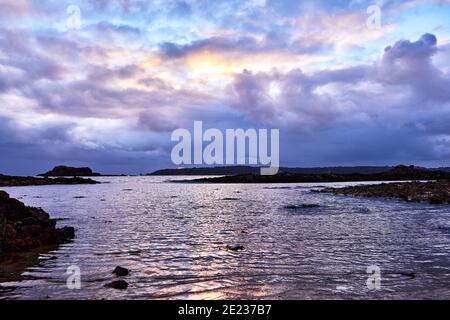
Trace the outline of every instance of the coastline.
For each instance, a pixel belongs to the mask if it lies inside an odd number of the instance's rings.
[[[99,184],[100,182],[94,180],[89,178],[76,177],[68,178],[61,177],[53,178],[44,177],[42,178],[32,177],[10,176],[0,175],[0,187],[28,186],[51,185],[64,185],[87,184]]]
[[[396,199],[412,202],[436,204],[450,204],[450,180],[441,180],[443,181],[420,182],[416,181],[412,182],[390,183],[375,184],[358,186],[354,186],[339,188],[327,188],[317,191],[321,193],[331,193],[348,196],[373,197],[380,197],[386,199]]]
[[[291,173],[282,172],[275,175],[259,175],[251,174],[228,176],[196,179],[190,180],[174,180],[171,182],[198,183],[217,183],[232,184],[236,183],[249,184],[253,184],[266,183],[270,184],[285,183],[321,183],[344,182],[360,182],[405,181],[423,181],[446,180],[450,180],[450,173],[444,171],[423,169],[412,166],[405,166],[401,165],[384,172],[372,174],[362,174],[358,173],[348,174],[335,174],[331,173],[325,174],[313,174]]]
[[[430,298],[438,295],[440,275],[428,274],[426,265],[417,264],[411,265],[403,258],[416,251],[427,253],[437,242],[438,237],[446,234],[445,206],[433,207],[421,204],[398,204],[394,201],[378,201],[314,193],[315,185],[299,188],[273,185],[271,189],[263,185],[195,185],[171,184],[157,178],[111,179],[111,183],[97,185],[93,187],[74,186],[66,188],[52,188],[52,196],[47,196],[46,188],[31,187],[26,189],[11,188],[11,197],[18,198],[25,195],[27,205],[44,207],[46,211],[77,229],[77,237],[75,242],[56,247],[44,247],[2,262],[6,272],[0,287],[0,293],[4,298],[37,299],[48,297],[52,299],[131,298],[137,293],[155,298],[179,297],[196,298],[200,296],[194,292],[185,296],[183,280],[173,279],[169,292],[160,290],[167,287],[167,282],[154,278],[153,274],[143,274],[143,268],[150,260],[157,273],[165,273],[170,265],[170,272],[179,274],[196,284],[211,281],[220,283],[235,298],[255,297],[260,292],[252,278],[256,269],[261,271],[257,278],[269,283],[280,266],[287,277],[290,273],[302,274],[313,269],[318,275],[299,276],[306,289],[296,291],[291,295],[280,293],[283,298],[301,298],[313,292],[315,298],[329,298],[336,294],[341,298],[350,297],[347,291],[334,291],[336,286],[344,284],[355,288],[357,297],[366,298],[371,296],[358,286],[358,274],[366,271],[357,267],[366,262],[364,252],[370,252],[379,260],[387,256],[376,248],[389,248],[389,254],[403,263],[383,265],[386,286],[393,290],[400,290],[396,295],[388,293],[379,297],[416,297]],[[85,279],[97,279],[93,282],[82,280],[83,290],[66,290],[66,268],[74,264],[79,265]],[[259,268],[241,271],[248,277],[244,284],[246,295],[230,291],[242,281],[235,274],[232,267],[238,264]],[[333,265],[339,272],[318,290],[314,291],[328,265]],[[171,264],[180,256],[187,256],[182,260],[205,268],[201,272],[186,270],[182,264]],[[421,212],[433,212],[430,224],[424,226],[420,215],[410,215],[411,206]],[[125,279],[110,273],[117,265],[131,270]],[[31,287],[27,282],[17,283],[17,289],[11,281],[28,280],[32,277],[42,277],[53,286],[36,280]],[[124,280],[129,284],[128,289],[111,289],[110,284],[113,280]],[[212,259],[214,271],[224,275],[212,281],[207,271]],[[293,259],[278,259],[274,266],[273,246],[283,255],[290,255]],[[294,281],[275,282],[274,286],[285,286],[286,290],[296,287]],[[430,235],[418,245],[411,235]],[[430,259],[441,256],[444,248],[436,247]],[[212,288],[210,295],[221,295],[224,291]],[[429,280],[433,285],[433,291],[425,294],[420,291],[430,289]],[[331,251],[331,245],[344,249],[337,252]],[[446,265],[436,260],[436,267],[446,268]],[[270,293],[263,293],[262,298],[271,298]],[[161,183],[149,189],[149,183]],[[26,270],[27,279],[19,277]],[[125,188],[135,190],[124,194]],[[402,228],[405,223],[414,228]],[[80,195],[87,195],[82,199],[75,199]],[[80,256],[87,257],[82,261],[78,260]],[[307,260],[314,255],[317,260]],[[396,246],[404,242],[407,246]]]
[[[49,214],[42,209],[28,206],[16,199],[10,197],[10,195],[4,191],[0,191],[0,256],[9,253],[24,253],[36,248],[60,244],[74,238],[75,232],[73,227],[56,228],[56,220],[50,218]]]

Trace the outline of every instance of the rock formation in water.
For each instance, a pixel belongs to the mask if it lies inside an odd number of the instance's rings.
[[[345,195],[351,195],[367,197],[379,197],[397,199],[413,202],[427,202],[433,204],[450,204],[450,180],[439,180],[441,181],[425,182],[414,182],[392,183],[386,183],[375,185],[371,185],[353,186],[341,188],[326,188],[319,191]]]
[[[113,281],[104,285],[104,287],[109,288],[117,289],[120,290],[124,290],[128,288],[128,283],[124,280],[115,280],[117,281]]]
[[[46,177],[44,178],[28,177],[12,176],[0,175],[0,187],[21,186],[44,185],[62,185],[85,184],[95,184],[100,183],[88,178],[75,177],[71,178],[48,178]]]
[[[58,228],[55,227],[56,223],[56,219],[50,219],[49,215],[42,209],[30,207],[15,199],[10,198],[8,193],[0,190],[0,255],[5,253],[24,252],[36,248],[47,246],[60,244],[74,238],[74,228],[70,227]]]
[[[100,176],[100,174],[98,173],[93,172],[91,168],[85,167],[80,168],[64,166],[57,166],[52,169],[52,170],[42,174],[39,174],[39,176],[50,177],[66,177],[71,176],[75,177],[84,176]]]
[[[117,266],[113,271],[112,273],[116,275],[117,276],[121,277],[128,276],[129,274],[129,270],[126,268],[120,267],[122,266]]]

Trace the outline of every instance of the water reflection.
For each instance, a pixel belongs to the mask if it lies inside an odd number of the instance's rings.
[[[448,252],[450,248],[449,207],[319,194],[310,191],[319,187],[315,185],[210,185],[167,183],[162,177],[109,177],[104,179],[111,183],[88,186],[51,186],[7,188],[6,192],[30,205],[42,207],[54,217],[67,219],[62,223],[77,227],[76,240],[51,252],[52,259],[47,255],[36,256],[24,265],[12,268],[15,278],[2,278],[0,294],[2,298],[69,299],[81,298],[96,299],[225,299],[229,298],[246,299],[385,298],[450,298],[450,265]],[[118,265],[131,269],[131,273],[126,279],[130,287],[123,291],[105,288],[104,284],[115,279],[111,271]],[[383,270],[382,289],[376,292],[368,290],[366,268],[370,265],[377,265]],[[66,286],[66,267],[76,264],[80,267],[82,274],[82,290],[68,290]],[[227,245],[242,245],[246,250],[235,252],[226,250]],[[414,278],[401,275],[414,272]]]

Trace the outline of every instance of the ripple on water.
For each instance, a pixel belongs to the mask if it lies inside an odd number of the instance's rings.
[[[58,220],[58,226],[71,225],[77,229],[76,240],[13,267],[15,278],[4,279],[0,286],[0,298],[70,299],[171,298],[207,299],[314,298],[450,298],[449,255],[450,250],[449,213],[448,206],[436,206],[312,193],[312,189],[322,187],[313,184],[285,185],[213,185],[169,183],[160,177],[107,177],[108,184],[81,186],[51,186],[4,188],[14,197],[22,196],[27,205],[42,207]],[[374,293],[366,288],[367,268],[376,264],[384,273],[382,290]],[[112,272],[118,264],[130,270],[130,274],[124,278],[129,284],[128,290],[116,290],[103,287],[116,279]],[[82,290],[67,290],[67,268],[73,265],[79,266],[82,278]],[[244,251],[225,250],[227,246],[243,245]]]

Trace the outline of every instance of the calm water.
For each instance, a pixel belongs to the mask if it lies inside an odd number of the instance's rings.
[[[65,219],[58,222],[60,226],[69,225],[77,228],[75,241],[34,258],[25,269],[15,268],[15,276],[0,284],[0,298],[27,299],[231,299],[235,298],[308,299],[324,298],[331,299],[450,298],[450,207],[320,194],[310,191],[318,188],[318,184],[274,185],[216,185],[167,183],[167,177],[101,177],[104,184],[88,186],[52,186],[1,188],[28,205],[43,207],[52,217]],[[113,280],[112,270],[118,265],[129,268],[132,273],[126,278],[130,287],[123,291],[105,288],[105,284]],[[66,269],[72,265],[80,266],[82,286],[79,290],[69,290],[66,285]],[[371,265],[379,266],[382,273],[380,290],[372,291],[366,287],[367,269]],[[231,252],[224,249],[228,245],[244,245],[245,251]],[[319,207],[287,209],[286,205],[319,204]],[[400,274],[414,272],[415,278]],[[7,267],[2,266],[3,276]],[[330,186],[343,184],[320,184]]]

